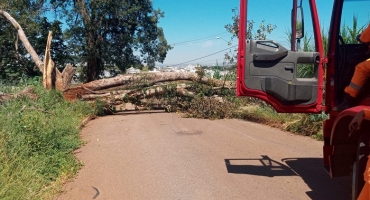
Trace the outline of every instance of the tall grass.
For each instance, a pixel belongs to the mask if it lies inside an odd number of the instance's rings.
[[[239,114],[240,118],[251,121],[264,124],[286,131],[306,136],[309,136],[315,139],[322,140],[322,121],[326,119],[328,115],[322,114],[316,115],[312,114],[288,113],[277,113],[272,107],[265,103],[261,103],[257,101],[255,103],[249,104],[241,109]]]
[[[80,164],[73,155],[73,151],[83,143],[79,138],[79,125],[82,119],[87,116],[93,114],[93,108],[82,102],[71,103],[64,101],[61,93],[54,91],[46,91],[40,86],[28,86],[33,88],[38,97],[36,101],[26,97],[19,97],[6,102],[0,103],[0,158],[1,162],[0,167],[0,199],[50,199],[60,188],[60,182],[76,172],[79,168]],[[14,87],[5,87],[0,84],[0,91],[15,92],[20,89]]]

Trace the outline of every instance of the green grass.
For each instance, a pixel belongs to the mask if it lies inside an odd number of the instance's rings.
[[[38,97],[36,100],[25,97],[16,98],[6,102],[0,103],[0,158],[1,162],[0,167],[0,199],[49,199],[61,189],[61,183],[67,178],[76,173],[81,166],[74,156],[73,151],[81,145],[83,141],[79,139],[80,123],[86,116],[92,115],[94,111],[92,107],[85,103],[81,102],[70,103],[63,100],[61,93],[54,91],[45,91],[41,86],[31,86],[35,91]],[[0,91],[11,92],[15,93],[21,89],[12,87],[7,87],[0,85]]]
[[[240,118],[251,121],[264,124],[281,129],[282,130],[302,135],[309,136],[313,138],[318,140],[322,140],[322,125],[324,120],[327,116],[324,114],[309,114],[287,113],[278,113],[272,108],[264,103],[254,103],[242,108],[239,112],[240,112]]]

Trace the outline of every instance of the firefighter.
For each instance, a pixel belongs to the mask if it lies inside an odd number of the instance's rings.
[[[363,175],[365,183],[359,196],[357,200],[369,200],[370,198],[370,156],[369,154],[367,164]],[[355,116],[350,123],[349,127],[350,131],[356,130],[360,129],[361,124],[364,118],[365,119],[370,120],[370,110],[366,109],[364,109],[355,115]]]
[[[367,79],[370,75],[370,59],[368,59],[356,65],[355,71],[350,84],[345,89],[345,97],[343,102],[338,106],[337,110],[339,111],[343,111],[343,110],[352,106],[360,90],[361,90]],[[367,44],[369,45],[369,50],[370,52],[370,23],[367,28],[360,34],[362,35],[357,36],[357,40],[362,43]]]

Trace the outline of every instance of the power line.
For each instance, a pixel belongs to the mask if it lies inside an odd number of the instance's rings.
[[[222,50],[208,55],[195,59],[181,63],[175,65],[180,65],[192,62],[198,60],[211,56],[225,51],[226,50],[236,47],[237,47],[237,45],[233,45],[235,46],[232,46],[228,48]],[[175,66],[174,64],[173,66]]]
[[[224,60],[224,58],[215,58],[215,59],[203,61],[199,61],[199,63],[210,63],[215,61],[216,60]]]

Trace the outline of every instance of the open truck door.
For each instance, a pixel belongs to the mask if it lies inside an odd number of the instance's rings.
[[[265,16],[274,15],[280,21],[287,21],[291,23],[290,27],[285,27],[285,32],[290,29],[292,34],[284,35],[288,38],[291,37],[290,44],[284,46],[274,40],[263,40],[253,39],[251,35],[247,35],[247,27],[248,33],[252,33],[250,25],[255,19],[253,19],[253,12],[260,9],[259,13],[264,9],[262,1],[256,0],[252,1],[240,0],[240,16],[238,49],[237,82],[237,95],[255,97],[265,101],[272,105],[279,112],[321,113],[323,109],[322,100],[323,102],[324,55],[321,34],[318,19],[315,1],[310,0],[309,5],[311,12],[313,32],[312,38],[314,38],[314,51],[306,52],[300,49],[300,42],[304,35],[304,17],[303,13],[302,2],[297,0],[293,0],[293,9],[286,10],[284,14],[279,14],[280,8]],[[311,77],[299,77],[297,73],[299,66],[310,65],[313,69],[313,73]],[[285,15],[288,19],[280,18]],[[260,8],[252,7],[253,6],[261,6]],[[279,28],[284,30],[284,27]],[[280,35],[279,38],[284,37]]]

